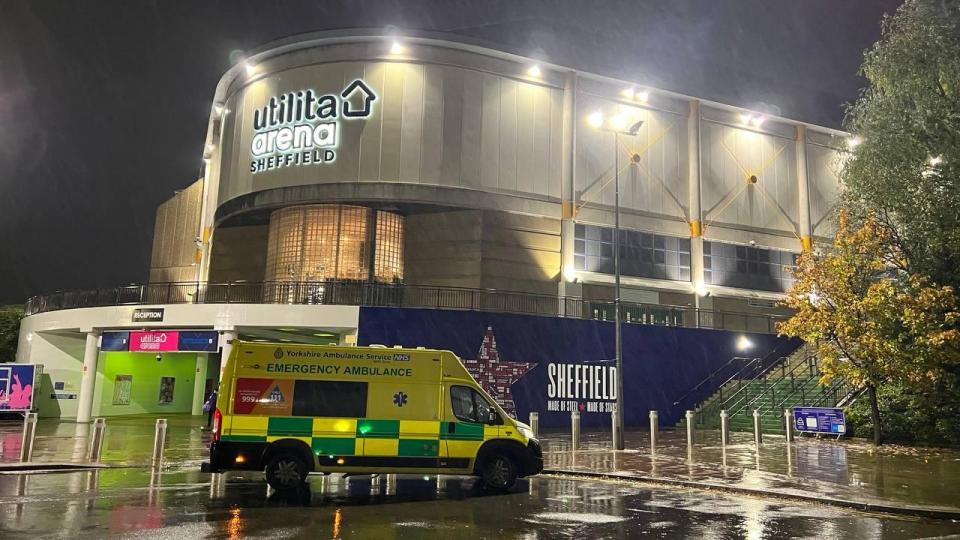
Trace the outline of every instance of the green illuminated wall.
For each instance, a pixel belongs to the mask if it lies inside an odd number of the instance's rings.
[[[196,363],[196,353],[164,353],[160,362],[156,361],[154,353],[104,352],[99,357],[93,416],[111,416],[140,414],[189,413],[191,409]],[[129,405],[113,405],[115,378],[119,374],[132,376]],[[159,396],[161,377],[175,377],[173,402],[169,404],[159,405]]]

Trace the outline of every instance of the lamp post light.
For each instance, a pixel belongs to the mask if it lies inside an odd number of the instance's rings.
[[[642,125],[642,119],[631,124],[624,114],[618,114],[605,123],[602,113],[598,111],[591,114],[588,118],[589,125],[600,131],[612,132],[614,136],[615,173],[614,184],[615,200],[613,246],[614,258],[615,294],[614,304],[615,310],[615,360],[617,373],[616,384],[616,407],[618,428],[614,434],[614,450],[623,450],[625,447],[623,438],[625,413],[623,406],[623,361],[622,348],[620,262],[619,235],[620,227],[619,184],[619,135],[635,136]]]

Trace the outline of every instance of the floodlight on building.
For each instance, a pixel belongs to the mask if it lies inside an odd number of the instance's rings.
[[[748,350],[753,347],[753,344],[746,336],[742,335],[737,339],[736,346],[737,350],[742,351]]]
[[[604,119],[603,114],[599,111],[594,111],[588,115],[587,120],[590,126],[595,128],[599,128],[603,125]]]
[[[577,271],[571,266],[565,266],[563,270],[563,276],[565,281],[575,283],[578,278]]]
[[[405,47],[401,43],[397,41],[392,41],[391,45],[389,50],[390,54],[395,55],[403,54],[405,51]]]
[[[542,73],[540,68],[538,65],[534,65],[529,68],[528,67],[527,73],[529,76],[538,78],[541,77]]]
[[[695,293],[700,297],[705,297],[709,296],[710,292],[707,288],[704,282],[698,281],[695,286]]]

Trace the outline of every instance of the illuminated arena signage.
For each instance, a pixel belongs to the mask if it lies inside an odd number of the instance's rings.
[[[318,95],[314,90],[302,90],[271,97],[267,105],[254,111],[254,135],[252,139],[250,170],[252,174],[293,166],[325,164],[335,161],[340,132],[340,119],[362,119],[370,116],[377,96],[364,81],[357,79],[347,85],[340,94]]]

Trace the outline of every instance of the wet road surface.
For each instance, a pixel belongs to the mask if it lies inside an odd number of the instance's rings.
[[[473,478],[406,476],[310,477],[310,494],[269,493],[261,475],[235,473],[212,481],[211,475],[184,469],[154,475],[138,467],[90,472],[31,475],[0,475],[0,537],[6,540],[67,537],[161,539],[213,538],[450,539],[462,538],[529,539],[579,538],[908,538],[960,536],[960,523],[857,513],[830,507],[689,490],[655,489],[639,485],[547,477],[523,480],[508,494],[490,494],[479,488]]]

